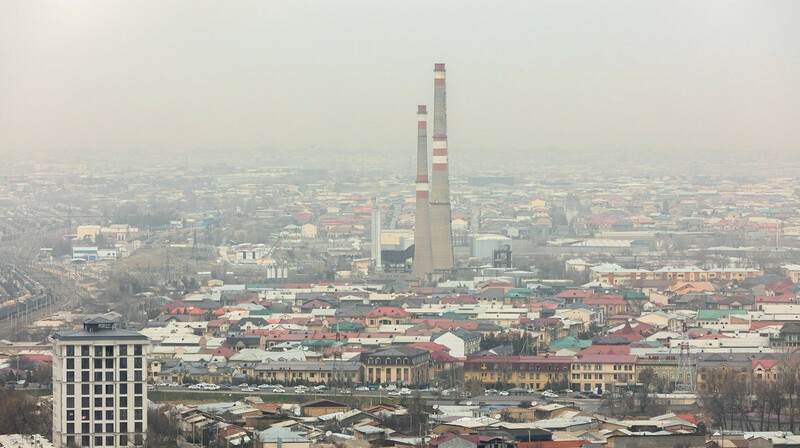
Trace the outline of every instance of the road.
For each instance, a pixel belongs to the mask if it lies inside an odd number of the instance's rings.
[[[261,389],[254,391],[244,391],[239,387],[234,387],[230,390],[209,391],[192,389],[185,387],[159,387],[150,391],[185,393],[201,393],[210,395],[231,393],[251,395],[286,396],[307,396],[311,399],[319,396],[334,397],[391,398],[400,398],[401,396],[395,394],[391,396],[392,391],[382,390],[357,391],[352,389],[336,388],[319,392],[311,391],[304,393],[297,393],[295,387],[282,387],[286,391],[282,393],[276,393],[271,389]],[[522,401],[532,401],[538,404],[558,403],[571,404],[586,412],[596,412],[601,402],[599,399],[582,399],[567,397],[555,399],[547,399],[537,394],[531,394],[508,396],[488,395],[464,397],[460,399],[455,397],[438,395],[431,392],[420,392],[421,398],[427,401],[457,401],[463,404],[471,404],[488,403],[497,404],[501,403],[516,404]]]

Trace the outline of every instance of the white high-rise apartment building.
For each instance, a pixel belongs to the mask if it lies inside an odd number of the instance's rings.
[[[144,445],[147,427],[147,363],[146,358],[149,342],[147,337],[135,331],[117,329],[117,321],[103,316],[85,320],[83,329],[56,332],[49,338],[53,345],[53,444],[58,448],[71,446],[92,447],[127,447]]]

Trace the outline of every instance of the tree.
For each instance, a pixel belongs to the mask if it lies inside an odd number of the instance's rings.
[[[650,367],[645,367],[639,374],[639,380],[642,384],[642,386],[639,390],[638,397],[640,412],[644,413],[646,409],[650,406],[650,389],[653,384],[656,377],[654,369]]]

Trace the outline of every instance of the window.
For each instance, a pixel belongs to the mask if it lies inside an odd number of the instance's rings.
[[[100,423],[95,423],[94,426],[94,431],[95,433],[99,433],[103,432],[102,429],[102,424]]]
[[[144,346],[140,345],[134,345],[134,355],[137,356],[141,356],[143,351],[142,348]]]
[[[108,357],[113,357],[114,355],[114,346],[112,345],[110,345],[105,347],[105,356]]]
[[[128,385],[126,384],[121,384],[120,387],[120,394],[127,394],[128,392]]]
[[[127,397],[123,396],[121,396],[119,400],[120,406],[121,407],[127,407],[128,405],[128,401]]]
[[[66,391],[67,395],[74,395],[75,385],[73,384],[68,384],[66,388]]]
[[[75,411],[73,410],[67,410],[66,414],[67,418],[68,421],[76,419],[75,418]]]
[[[108,407],[113,407],[114,405],[114,398],[112,397],[107,397],[105,401],[105,406]]]
[[[122,421],[121,423],[120,421],[120,432],[127,432],[128,430],[128,424],[126,421]]]
[[[90,385],[88,384],[82,384],[81,387],[82,391],[82,395],[88,395],[90,392]]]
[[[73,436],[67,436],[67,445],[70,446],[75,444],[75,437]]]
[[[97,383],[94,387],[94,394],[98,395],[102,394],[103,388],[103,386],[98,384]]]
[[[95,436],[94,440],[95,444],[95,446],[103,446],[103,437],[101,436]]]
[[[90,353],[90,350],[88,345],[84,345],[82,346],[81,347],[81,356],[87,357]],[[86,445],[88,445],[88,438],[87,441]]]
[[[75,376],[74,372],[70,371],[69,370],[66,374],[66,381],[69,382],[74,382],[75,380]]]
[[[66,403],[66,407],[70,409],[74,408],[75,406],[75,398],[73,397],[67,397]]]
[[[143,374],[142,370],[136,370],[134,373],[134,381],[142,381]]]
[[[81,375],[81,381],[84,382],[88,383],[90,380],[90,373],[87,371],[83,371]]]
[[[138,407],[142,406],[143,403],[142,398],[141,396],[136,396],[134,400],[134,406]]]
[[[137,368],[142,368],[143,361],[141,357],[136,357],[138,358],[134,358],[134,367]]]
[[[114,411],[112,410],[107,410],[105,414],[106,416],[106,420],[113,420],[114,418]]]
[[[110,369],[114,367],[114,362],[113,358],[107,358],[105,362],[105,367],[108,369]]]
[[[107,446],[113,446],[114,444],[114,436],[106,436],[105,440]]]
[[[134,416],[134,420],[142,420],[143,416],[143,412],[142,409],[135,409]]]
[[[106,381],[114,381],[114,372],[112,371],[107,371],[105,377],[106,375]]]
[[[126,371],[121,371],[119,376],[119,380],[123,382],[128,380],[127,373]]]
[[[82,358],[81,361],[81,368],[85,370],[85,369],[89,369],[90,364],[89,359],[90,358]]]
[[[141,432],[144,430],[142,429],[143,425],[142,422],[135,422],[135,426],[134,427],[136,432]],[[141,437],[137,435],[136,438]]]
[[[94,376],[94,380],[98,382],[102,381],[103,376],[102,372],[95,372]]]
[[[97,357],[102,357],[103,353],[103,347],[101,346],[95,346],[94,349],[94,356]]]
[[[97,407],[102,407],[103,403],[103,401],[101,397],[95,397],[94,402],[94,406]]]
[[[134,393],[137,394],[141,394],[142,392],[142,384],[140,383],[138,383],[134,385]]]
[[[102,369],[103,365],[103,360],[100,358],[95,358],[94,361],[94,368],[97,369]]]
[[[81,432],[84,433],[90,433],[90,424],[87,422],[85,422],[81,424],[82,430]]]
[[[90,398],[87,396],[83,396],[81,400],[82,400],[81,403],[82,408],[89,408],[90,404]]]
[[[128,419],[128,413],[127,409],[120,409],[120,414],[119,414],[121,422],[122,421],[124,421]],[[124,433],[124,430],[120,430],[123,431]]]
[[[105,388],[105,393],[108,394],[113,394],[114,392],[114,386],[112,385],[106,385]]]
[[[69,369],[74,369],[75,367],[75,359],[73,358],[68,358],[66,364],[66,368]]]
[[[88,435],[83,435],[81,439],[81,446],[85,447],[89,447],[90,445],[90,436]]]
[[[122,356],[127,356],[127,345],[123,345],[119,346],[119,355]]]
[[[90,418],[90,411],[87,409],[85,409],[81,411],[81,420],[84,421],[88,421]],[[87,399],[87,406],[85,407],[88,407],[88,396]],[[88,432],[88,431],[89,430],[85,431]]]
[[[119,445],[125,447],[123,446],[127,446],[128,442],[128,438],[127,435],[120,435],[119,438]]]
[[[103,416],[102,411],[96,410],[94,413],[94,419],[97,420],[102,420],[103,418]]]
[[[128,365],[127,364],[127,358],[120,358],[119,363],[120,369],[127,369]]]

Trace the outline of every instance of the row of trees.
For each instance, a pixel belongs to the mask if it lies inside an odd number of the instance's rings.
[[[52,411],[41,403],[35,396],[11,389],[0,388],[0,424],[0,434],[39,434],[49,439],[52,439]]]
[[[792,432],[800,429],[800,379],[796,368],[799,360],[786,358],[780,361],[772,370],[776,374],[767,378],[755,378],[744,372],[740,372],[725,368],[719,368],[707,373],[705,382],[698,392],[706,413],[712,420],[712,424],[723,429],[736,429],[752,431],[786,430]]]

